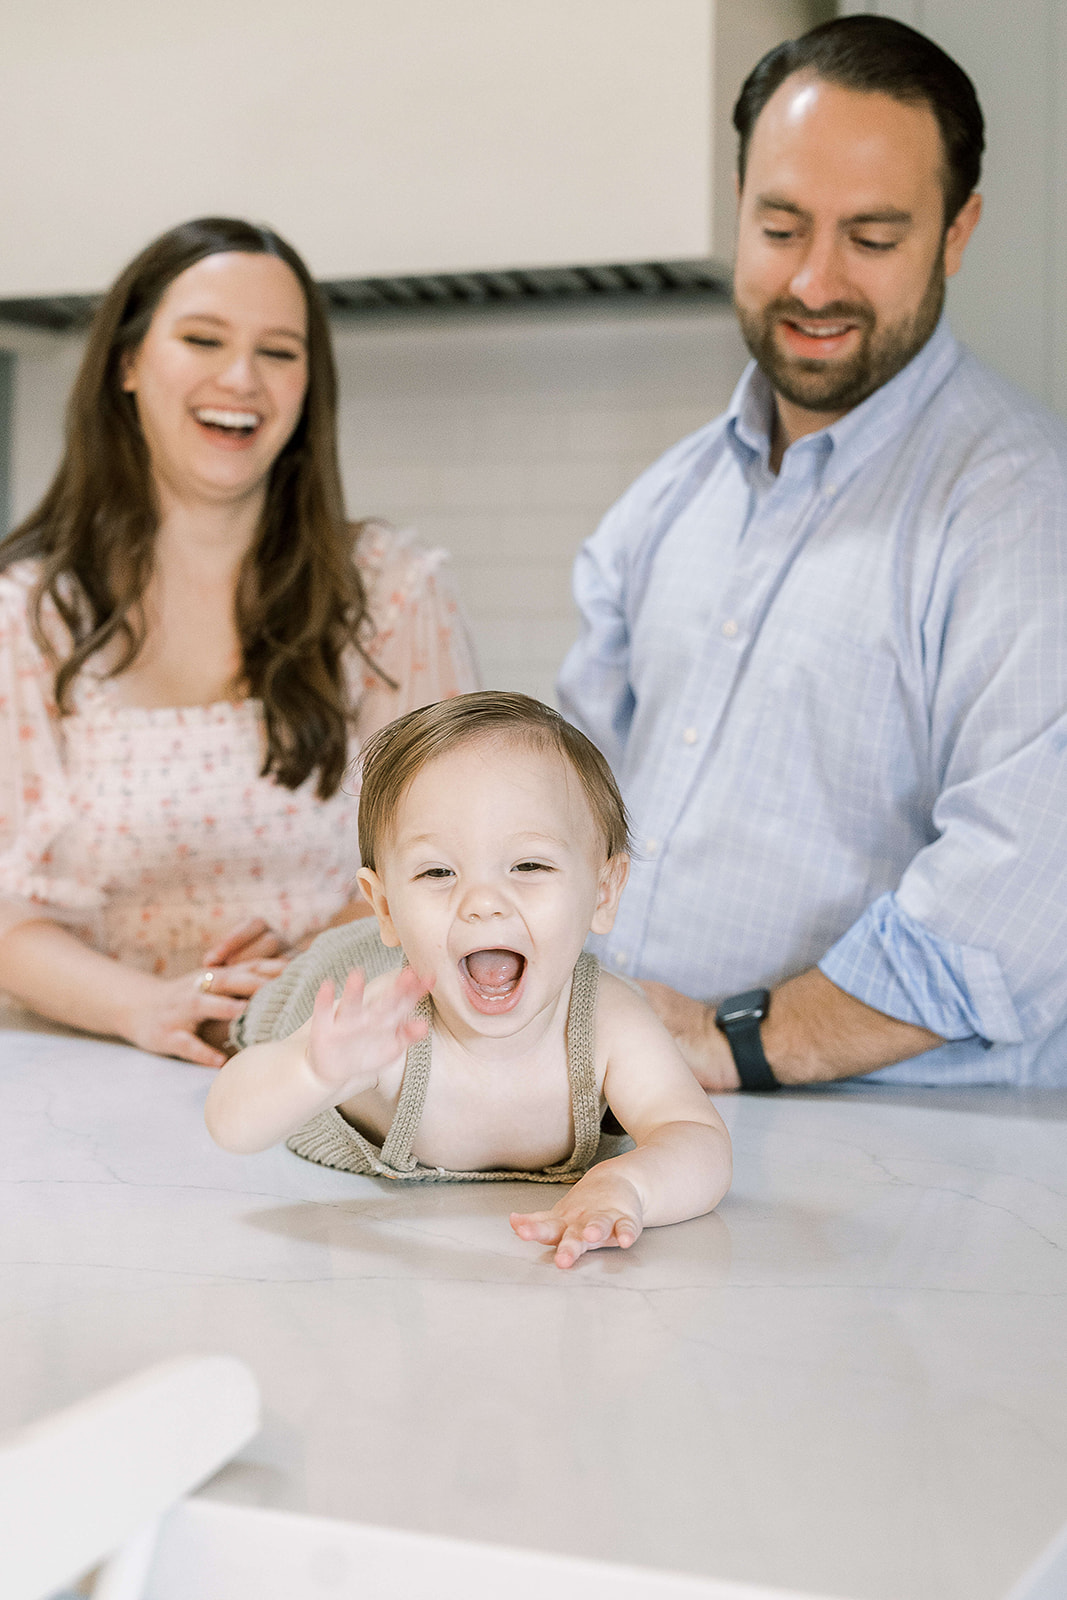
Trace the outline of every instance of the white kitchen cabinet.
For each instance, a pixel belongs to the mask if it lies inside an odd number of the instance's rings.
[[[829,9],[800,0],[180,0],[0,0],[0,298],[97,292],[147,239],[183,218],[218,212],[268,221],[294,240],[321,279],[729,256],[732,225],[732,101],[741,77],[762,50]]]

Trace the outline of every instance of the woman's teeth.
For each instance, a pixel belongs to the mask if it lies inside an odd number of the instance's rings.
[[[259,426],[261,419],[257,413],[246,411],[204,407],[197,409],[194,413],[198,421],[207,426],[245,433],[249,433]]]

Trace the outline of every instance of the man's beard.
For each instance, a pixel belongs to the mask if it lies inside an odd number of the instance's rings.
[[[793,405],[814,412],[842,414],[861,403],[903,369],[926,343],[938,323],[945,295],[944,265],[940,252],[920,304],[911,316],[879,331],[874,311],[868,304],[836,301],[814,311],[795,298],[782,297],[753,312],[735,300],[735,309],[747,347],[778,394]],[[858,325],[862,336],[855,354],[842,361],[786,356],[776,344],[776,326],[782,319],[802,321],[846,321]]]

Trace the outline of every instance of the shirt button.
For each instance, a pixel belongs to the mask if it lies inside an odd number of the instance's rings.
[[[645,842],[645,850],[646,854],[653,856],[658,852],[658,840],[654,838],[648,838]]]
[[[688,745],[692,745],[696,743],[698,738],[698,734],[695,728],[690,727],[685,729],[682,735],[683,741]]]
[[[837,485],[829,485],[824,488],[824,497],[831,500],[837,493]]]
[[[738,630],[738,624],[734,619],[729,619],[722,624],[721,631],[724,637],[731,639],[737,636]]]
[[[616,965],[620,967],[625,967],[627,963],[628,958],[626,953],[621,951],[616,951],[613,958]]]

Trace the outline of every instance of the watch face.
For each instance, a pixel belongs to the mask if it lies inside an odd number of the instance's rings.
[[[769,991],[765,989],[757,989],[730,997],[722,1002],[716,1014],[716,1022],[721,1027],[727,1027],[737,1022],[750,1020],[759,1021],[766,1015],[769,1007]]]

